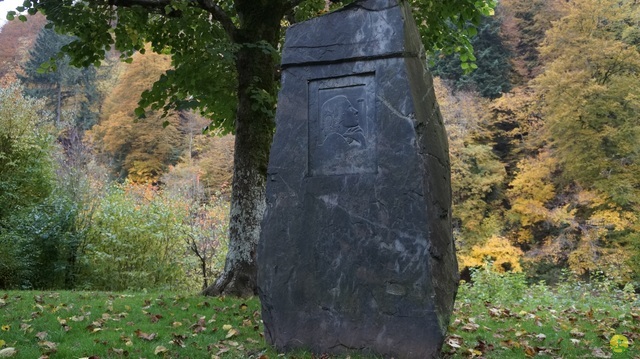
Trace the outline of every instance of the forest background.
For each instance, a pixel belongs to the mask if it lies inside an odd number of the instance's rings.
[[[637,286],[640,281],[640,167],[640,6],[633,1],[589,0],[501,0],[493,17],[484,18],[473,41],[475,60],[463,55],[431,54],[430,63],[449,137],[452,168],[454,231],[463,278],[471,268],[488,266],[497,272],[523,272],[533,281],[557,282],[569,274],[586,279],[603,276],[619,284]],[[113,51],[99,68],[74,69],[63,56],[56,59],[55,71],[45,72],[40,67],[72,39],[44,28],[45,18],[33,15],[27,22],[9,21],[0,32],[0,288],[68,288],[114,290],[149,288],[198,291],[221,272],[226,251],[233,136],[218,136],[215,129],[202,133],[209,121],[189,111],[148,111],[144,120],[134,114],[141,93],[172,66],[170,56],[137,52],[130,63],[123,63]]]

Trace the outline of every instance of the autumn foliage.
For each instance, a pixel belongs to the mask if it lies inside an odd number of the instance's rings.
[[[640,124],[638,120],[640,108],[640,5],[630,0],[529,1],[505,0],[500,1],[494,18],[483,20],[473,43],[476,49],[478,72],[463,74],[460,55],[438,57],[436,62],[442,77],[434,81],[441,111],[446,122],[451,154],[454,234],[462,270],[487,266],[498,272],[522,272],[533,280],[558,281],[563,270],[587,279],[598,272],[621,284],[640,281]],[[110,200],[132,219],[159,214],[126,207],[116,192],[100,192],[107,180],[126,181],[131,188],[154,188],[148,203],[170,197],[184,205],[166,216],[184,215],[184,226],[200,224],[221,230],[219,221],[202,217],[209,212],[220,218],[231,183],[234,138],[201,134],[210,121],[189,111],[147,111],[142,119],[135,113],[142,92],[151,88],[156,80],[173,67],[170,56],[148,52],[132,54],[132,64],[117,61],[119,54],[113,52],[96,72],[95,95],[90,110],[99,114],[98,123],[86,132],[78,130],[75,146],[68,145],[70,128],[49,132],[64,148],[48,145],[47,167],[58,160],[61,165],[50,167],[31,192],[21,189],[7,202],[29,213],[56,203],[43,201],[51,192],[81,193],[78,188],[96,188],[95,199],[76,207],[84,224],[75,227],[91,234],[87,244],[105,234],[87,229],[99,219],[106,226],[116,225],[107,220]],[[27,22],[10,22],[0,32],[0,80],[3,85],[16,80],[16,72],[25,64],[44,19],[38,15]],[[73,172],[86,174],[86,186],[67,179],[65,187],[50,178],[53,172],[67,172],[71,163],[78,164]],[[206,249],[202,227],[191,238],[183,237],[181,250]],[[5,183],[18,180],[29,183],[23,173],[39,173],[44,167],[20,172],[0,155],[0,159],[15,177],[3,176]],[[85,94],[66,98],[65,116],[81,114],[79,101],[92,96]],[[181,275],[199,272],[197,255]],[[108,247],[93,246],[93,255],[112,256]],[[205,262],[204,281],[220,269]],[[20,161],[35,160],[41,157],[21,154]],[[142,246],[148,238],[131,240]],[[84,153],[73,158],[71,148]],[[104,268],[117,262],[105,260]],[[128,279],[120,277],[119,289]],[[8,114],[12,107],[2,103]],[[124,229],[117,237],[126,238]],[[205,257],[218,255],[208,252]]]
[[[623,283],[640,278],[638,255],[639,242],[640,170],[640,126],[638,122],[640,83],[640,43],[638,33],[640,7],[633,1],[559,1],[529,2],[510,0],[501,3],[505,38],[513,50],[512,62],[518,74],[515,89],[488,103],[468,98],[471,94],[440,88],[440,101],[450,134],[454,188],[454,217],[457,222],[459,257],[463,266],[477,267],[492,262],[496,270],[526,270],[529,275],[550,280],[557,280],[557,268],[567,268],[582,276],[601,272]]]

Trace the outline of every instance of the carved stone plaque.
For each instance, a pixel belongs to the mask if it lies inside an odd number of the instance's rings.
[[[310,81],[309,86],[309,175],[313,176],[322,175],[335,175],[375,173],[376,169],[375,98],[375,90],[372,74],[360,75]]]

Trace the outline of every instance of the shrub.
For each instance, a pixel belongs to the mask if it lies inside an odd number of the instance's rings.
[[[473,298],[483,301],[487,301],[498,304],[517,301],[523,297],[527,289],[527,283],[524,273],[499,273],[491,269],[491,264],[482,269],[471,269],[471,283],[463,283],[460,288],[461,294],[466,297]]]
[[[195,284],[187,281],[187,272],[195,263],[186,256],[186,235],[188,231],[184,223],[188,213],[186,209],[178,203],[168,200],[148,186],[126,184],[113,186],[100,204],[95,214],[86,249],[82,256],[82,261],[87,270],[83,274],[84,287],[102,290],[117,290],[155,288],[177,290],[194,288]]]

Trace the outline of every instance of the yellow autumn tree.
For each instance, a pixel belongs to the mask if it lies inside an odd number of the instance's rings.
[[[640,48],[633,35],[640,17],[640,4],[634,1],[582,0],[567,3],[566,14],[548,30],[540,54],[546,64],[543,73],[534,80],[534,88],[539,99],[543,124],[537,134],[548,165],[537,168],[536,163],[543,165],[542,158],[527,160],[511,185],[512,215],[522,227],[516,236],[518,240],[533,241],[537,255],[565,263],[577,274],[587,274],[597,270],[623,281],[640,276],[640,265],[634,265],[634,255],[640,247],[637,214],[640,210],[640,127],[638,117],[640,109]],[[555,186],[555,195],[550,194],[551,185]]]
[[[522,268],[520,262],[524,254],[522,250],[517,247],[512,245],[508,239],[503,237],[494,235],[489,238],[486,242],[481,245],[474,245],[469,252],[458,256],[461,267],[486,267],[490,264],[490,268],[498,272],[504,272],[508,271],[517,272],[522,272]]]
[[[167,170],[169,165],[175,164],[179,159],[184,149],[184,136],[181,130],[182,124],[186,121],[184,116],[179,113],[171,113],[164,117],[160,111],[148,111],[145,118],[137,119],[134,113],[140,94],[151,87],[156,79],[170,67],[170,60],[168,56],[155,54],[150,51],[145,54],[134,55],[132,64],[120,64],[116,84],[105,100],[102,108],[100,123],[90,131],[93,147],[99,155],[114,171],[114,175],[119,178],[128,178],[134,182],[154,182]]]
[[[474,248],[482,248],[490,238],[500,234],[502,230],[502,223],[500,206],[505,176],[504,166],[493,152],[493,144],[489,138],[487,118],[485,114],[488,101],[471,92],[453,92],[444,85],[440,79],[436,77],[434,84],[449,137],[452,180],[454,233],[459,254],[469,253]],[[461,268],[466,264],[463,261]]]

